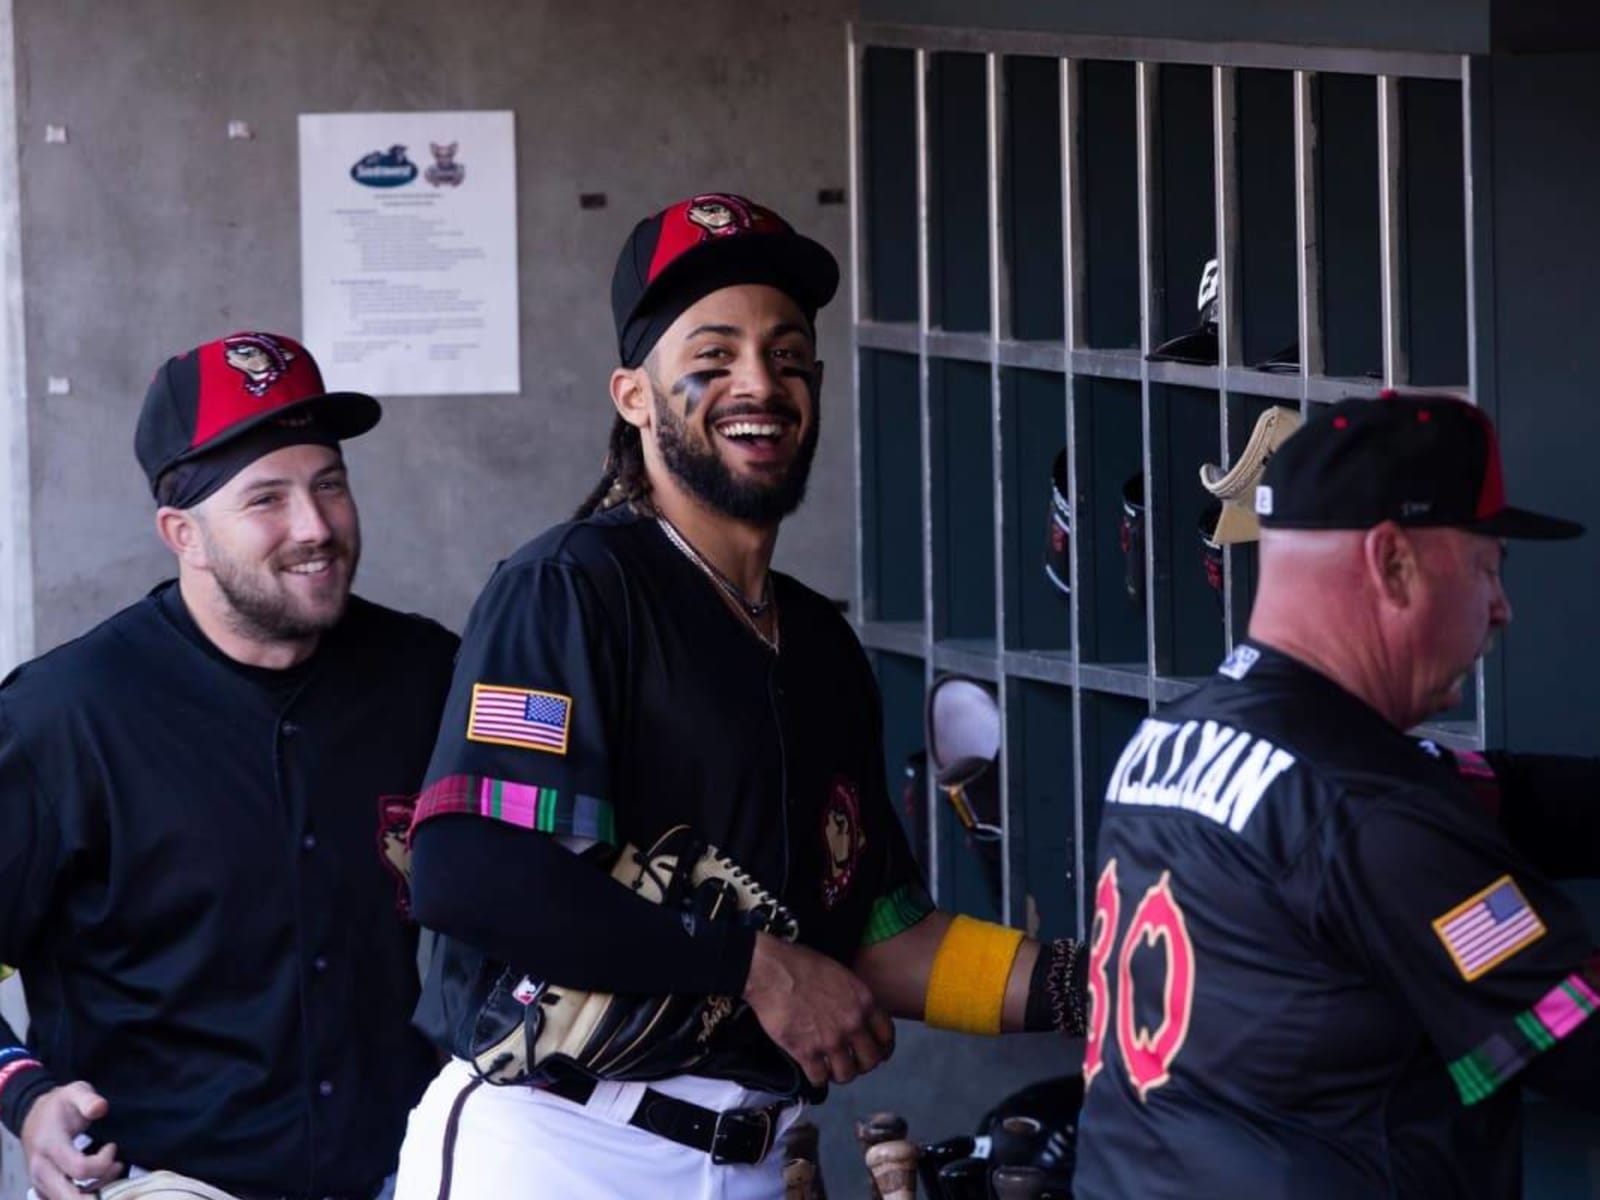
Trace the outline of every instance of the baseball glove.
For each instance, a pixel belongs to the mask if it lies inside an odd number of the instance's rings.
[[[158,1171],[133,1179],[119,1180],[100,1189],[96,1194],[100,1200],[237,1200],[234,1196],[199,1180],[168,1171]]]
[[[622,1081],[654,1080],[689,1071],[706,1059],[713,1034],[745,1006],[742,1000],[726,996],[638,995],[583,991],[537,980],[507,968],[496,979],[471,1031],[470,1060],[479,1076],[493,1084],[546,1084],[573,1068],[593,1078]],[[798,936],[798,925],[786,908],[730,860],[684,825],[667,830],[646,852],[626,844],[611,869],[611,877],[645,899],[680,912],[686,926],[701,921],[738,921],[791,942]]]

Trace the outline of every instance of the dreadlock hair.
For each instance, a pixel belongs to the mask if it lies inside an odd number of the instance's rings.
[[[581,520],[619,505],[644,500],[651,490],[646,473],[640,430],[624,420],[619,413],[615,418],[609,437],[603,473],[597,484],[574,513],[573,520]]]

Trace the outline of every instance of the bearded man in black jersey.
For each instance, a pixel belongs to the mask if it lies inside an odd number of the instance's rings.
[[[977,1032],[1078,1027],[1077,944],[1031,942],[1011,929],[934,912],[886,790],[878,693],[866,657],[831,602],[769,566],[782,520],[801,502],[817,437],[822,376],[813,323],[839,280],[833,255],[763,206],[738,196],[702,193],[640,222],[622,251],[612,285],[620,364],[609,387],[616,414],[606,475],[572,522],[546,532],[500,565],[472,613],[413,835],[418,919],[445,934],[419,1018],[454,1056],[413,1115],[400,1170],[399,1200],[443,1195],[768,1198],[782,1195],[781,1163],[767,1151],[808,1100],[875,1067],[892,1053],[894,1016]],[[511,1084],[476,1052],[483,1013],[508,993],[543,1006],[553,986],[621,996],[708,997],[693,1043],[664,1071],[536,1069]],[[648,901],[606,876],[675,830],[689,830],[784,913],[784,930],[702,918]]]

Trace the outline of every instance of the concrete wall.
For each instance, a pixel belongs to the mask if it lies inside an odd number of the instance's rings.
[[[349,448],[368,543],[359,591],[457,626],[496,559],[571,510],[597,476],[610,412],[603,385],[615,358],[607,288],[616,252],[635,219],[707,187],[749,192],[846,256],[847,209],[817,206],[817,190],[847,185],[844,43],[852,0],[689,0],[668,6],[628,0],[572,5],[543,0],[338,0],[295,0],[246,10],[199,0],[15,0],[35,604],[39,651],[77,634],[169,574],[168,557],[151,532],[152,506],[130,448],[136,412],[152,371],[168,354],[241,327],[300,332],[296,117],[299,112],[510,108],[517,116],[523,395],[390,400],[382,426]],[[847,309],[823,314],[823,354],[835,364],[812,500],[780,543],[779,562],[832,596],[849,596],[854,562]],[[608,208],[580,211],[579,192],[606,192]],[[226,123],[247,120],[255,140],[227,141]],[[46,124],[66,126],[67,144],[45,144]],[[46,395],[48,377],[68,379],[70,395]]]

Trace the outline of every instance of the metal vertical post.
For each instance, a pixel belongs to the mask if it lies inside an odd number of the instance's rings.
[[[1464,260],[1466,309],[1467,397],[1473,404],[1479,404],[1479,391],[1475,232],[1476,223],[1475,190],[1476,178],[1473,148],[1473,76],[1471,56],[1462,55],[1460,80],[1463,151]],[[1476,720],[1475,737],[1479,746],[1486,745],[1488,737],[1486,672],[1481,658],[1476,665],[1474,683]]]
[[[1085,819],[1084,712],[1079,667],[1082,660],[1080,562],[1082,540],[1078,535],[1078,493],[1077,397],[1072,354],[1083,341],[1080,310],[1082,223],[1081,199],[1078,178],[1078,68],[1075,60],[1061,59],[1059,69],[1060,103],[1060,147],[1062,194],[1064,389],[1068,482],[1071,531],[1069,535],[1069,643],[1071,658],[1072,758],[1072,832],[1074,849],[1069,883],[1074,890],[1078,939],[1086,938],[1089,925],[1086,909],[1088,898],[1086,876],[1092,850],[1084,845],[1086,830]]]
[[[852,462],[857,540],[856,566],[852,602],[853,617],[858,626],[869,618],[865,608],[865,551],[866,507],[862,432],[866,416],[862,409],[860,326],[863,319],[864,206],[861,201],[863,185],[860,143],[863,117],[860,90],[864,50],[856,43],[853,25],[847,32],[848,192],[850,237],[849,276],[851,378],[856,415]]]
[[[1294,74],[1294,138],[1296,217],[1297,332],[1299,348],[1302,415],[1309,409],[1310,379],[1324,373],[1321,306],[1320,255],[1316,188],[1318,143],[1313,94],[1315,74],[1298,69]]]
[[[986,188],[989,264],[988,280],[990,333],[991,433],[992,500],[994,524],[993,550],[997,704],[999,712],[1000,743],[999,768],[1002,885],[1001,906],[1002,921],[1012,923],[1015,885],[1012,861],[1012,832],[1008,727],[1009,691],[1003,653],[1006,637],[1004,438],[1002,371],[999,350],[1000,339],[1009,332],[1009,314],[1005,296],[1000,181],[1001,170],[1002,58],[991,52],[985,57],[986,121]]]
[[[1233,68],[1217,66],[1212,73],[1213,159],[1215,226],[1214,251],[1218,268],[1217,330],[1218,342],[1219,414],[1219,463],[1231,464],[1228,372],[1241,358],[1240,315],[1236,249],[1239,237],[1237,182],[1237,126],[1235,76]],[[1229,546],[1224,548],[1223,614],[1225,651],[1231,653],[1234,643],[1234,601],[1233,548]]]
[[[1141,60],[1135,66],[1136,97],[1139,278],[1139,364],[1144,518],[1146,665],[1148,706],[1154,711],[1159,649],[1156,636],[1156,543],[1154,458],[1152,451],[1153,426],[1150,371],[1148,355],[1152,348],[1155,316],[1153,308],[1155,237],[1153,226],[1153,191],[1156,179],[1153,146],[1158,66]]]
[[[1400,265],[1401,218],[1399,210],[1401,187],[1401,142],[1399,96],[1399,81],[1393,76],[1377,76],[1382,316],[1383,378],[1386,386],[1395,387],[1407,382],[1408,370],[1402,338],[1402,285]]]
[[[914,52],[916,154],[919,436],[922,525],[923,643],[924,695],[930,693],[934,680],[933,645],[935,635],[933,478],[930,384],[929,335],[931,313],[929,266],[931,233],[928,150],[928,89],[929,53],[920,48]],[[924,802],[928,813],[928,838],[929,886],[936,899],[942,899],[939,863],[938,810],[933,770],[929,769],[926,774]]]

